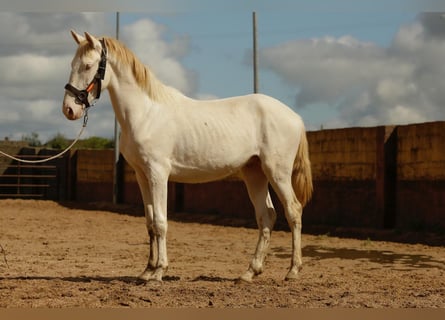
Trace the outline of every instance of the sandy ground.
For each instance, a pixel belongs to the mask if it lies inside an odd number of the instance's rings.
[[[273,234],[265,271],[250,284],[236,284],[234,280],[247,268],[257,240],[257,229],[181,221],[182,214],[171,215],[168,235],[169,269],[162,283],[142,282],[135,277],[146,267],[148,240],[143,217],[116,213],[105,207],[82,207],[48,201],[22,200],[0,200],[0,307],[252,307],[445,307],[445,247],[332,237],[327,235],[303,235],[303,268],[299,281],[287,282],[283,280],[290,262],[290,232],[276,230]]]

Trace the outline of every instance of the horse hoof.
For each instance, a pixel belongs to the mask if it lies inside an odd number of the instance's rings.
[[[294,281],[298,279],[299,277],[299,272],[301,269],[301,267],[293,267],[295,268],[291,268],[291,269],[288,273],[285,278],[285,281]]]
[[[162,282],[163,269],[162,268],[152,269],[148,268],[140,275],[139,275],[138,279],[149,282],[153,281]]]
[[[252,271],[248,270],[236,280],[237,285],[238,284],[243,283],[251,283],[253,278],[254,274]]]
[[[151,283],[156,284],[156,283],[160,284],[164,282],[163,281],[162,279],[154,278],[150,278],[147,282],[147,283]]]
[[[162,277],[160,278],[156,276],[152,275],[142,275],[138,277],[138,279],[144,282],[159,283],[163,282]]]
[[[234,281],[236,282],[234,283],[239,284],[245,284],[252,283],[252,279],[244,278],[245,277],[240,277]]]
[[[290,274],[286,275],[285,280],[286,281],[296,281],[298,279],[298,275],[288,275]]]
[[[137,277],[139,278],[137,279],[145,281],[149,281],[151,277],[151,272],[147,271],[145,271]]]

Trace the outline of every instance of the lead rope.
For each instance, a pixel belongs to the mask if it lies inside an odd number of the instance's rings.
[[[27,160],[18,158],[11,155],[7,154],[0,150],[0,155],[2,155],[11,159],[14,160],[24,163],[28,163],[32,164],[37,163],[41,163],[49,161],[57,158],[63,155],[67,152],[77,143],[86,127],[88,120],[88,109],[85,109],[85,114],[84,116],[83,125],[75,140],[64,150],[58,154],[55,155],[48,158],[37,160]]]

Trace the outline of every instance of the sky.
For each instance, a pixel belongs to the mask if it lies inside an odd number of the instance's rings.
[[[43,143],[58,134],[74,139],[82,125],[82,120],[72,122],[66,119],[61,110],[64,92],[76,46],[69,32],[71,28],[80,33],[87,31],[98,36],[116,36],[116,12],[120,11],[119,38],[165,83],[196,99],[211,99],[248,94],[253,91],[252,58],[252,11],[257,15],[259,70],[259,91],[282,101],[302,116],[308,130],[362,126],[392,125],[445,120],[445,15],[445,5],[438,1],[382,0],[365,1],[349,0],[325,0],[309,1],[297,0],[217,1],[203,0],[107,1],[107,7],[100,1],[79,1],[67,3],[57,0],[15,0],[0,5],[0,139],[20,140],[24,136],[36,132]],[[89,113],[89,122],[84,137],[97,136],[112,138],[114,133],[114,116],[108,95],[104,93]]]

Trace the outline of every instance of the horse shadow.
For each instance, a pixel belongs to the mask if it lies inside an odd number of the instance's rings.
[[[443,260],[438,260],[428,255],[404,253],[398,253],[388,250],[374,250],[364,247],[363,250],[348,248],[336,248],[314,245],[309,245],[302,248],[303,257],[307,257],[313,260],[340,259],[345,260],[358,260],[377,263],[381,265],[395,268],[420,269],[433,269],[435,268],[445,270],[445,264]],[[275,247],[270,249],[276,257],[284,259],[289,259],[291,255],[288,248],[280,247]]]
[[[98,282],[108,284],[116,282],[133,285],[146,285],[152,283],[158,283],[155,281],[146,281],[134,276],[116,276],[112,277],[94,276],[72,276],[68,277],[46,276],[16,276],[14,277],[0,277],[0,281],[7,280],[32,281],[32,280],[51,281],[57,280],[66,282],[79,283],[85,283]],[[211,276],[201,275],[189,281],[193,282],[197,282],[201,281],[206,282],[235,282],[236,279],[225,278],[216,276]],[[181,277],[177,276],[163,276],[162,281],[165,282],[177,282],[181,280]]]
[[[66,282],[81,283],[88,283],[95,282],[108,283],[119,282],[127,284],[140,285],[150,283],[137,277],[127,276],[104,277],[102,276],[74,276],[68,277],[46,276],[17,276],[15,277],[0,277],[0,281],[5,280],[20,280],[25,281],[38,280],[49,281],[58,280]],[[168,282],[179,281],[181,277],[175,276],[164,276],[162,280]]]

